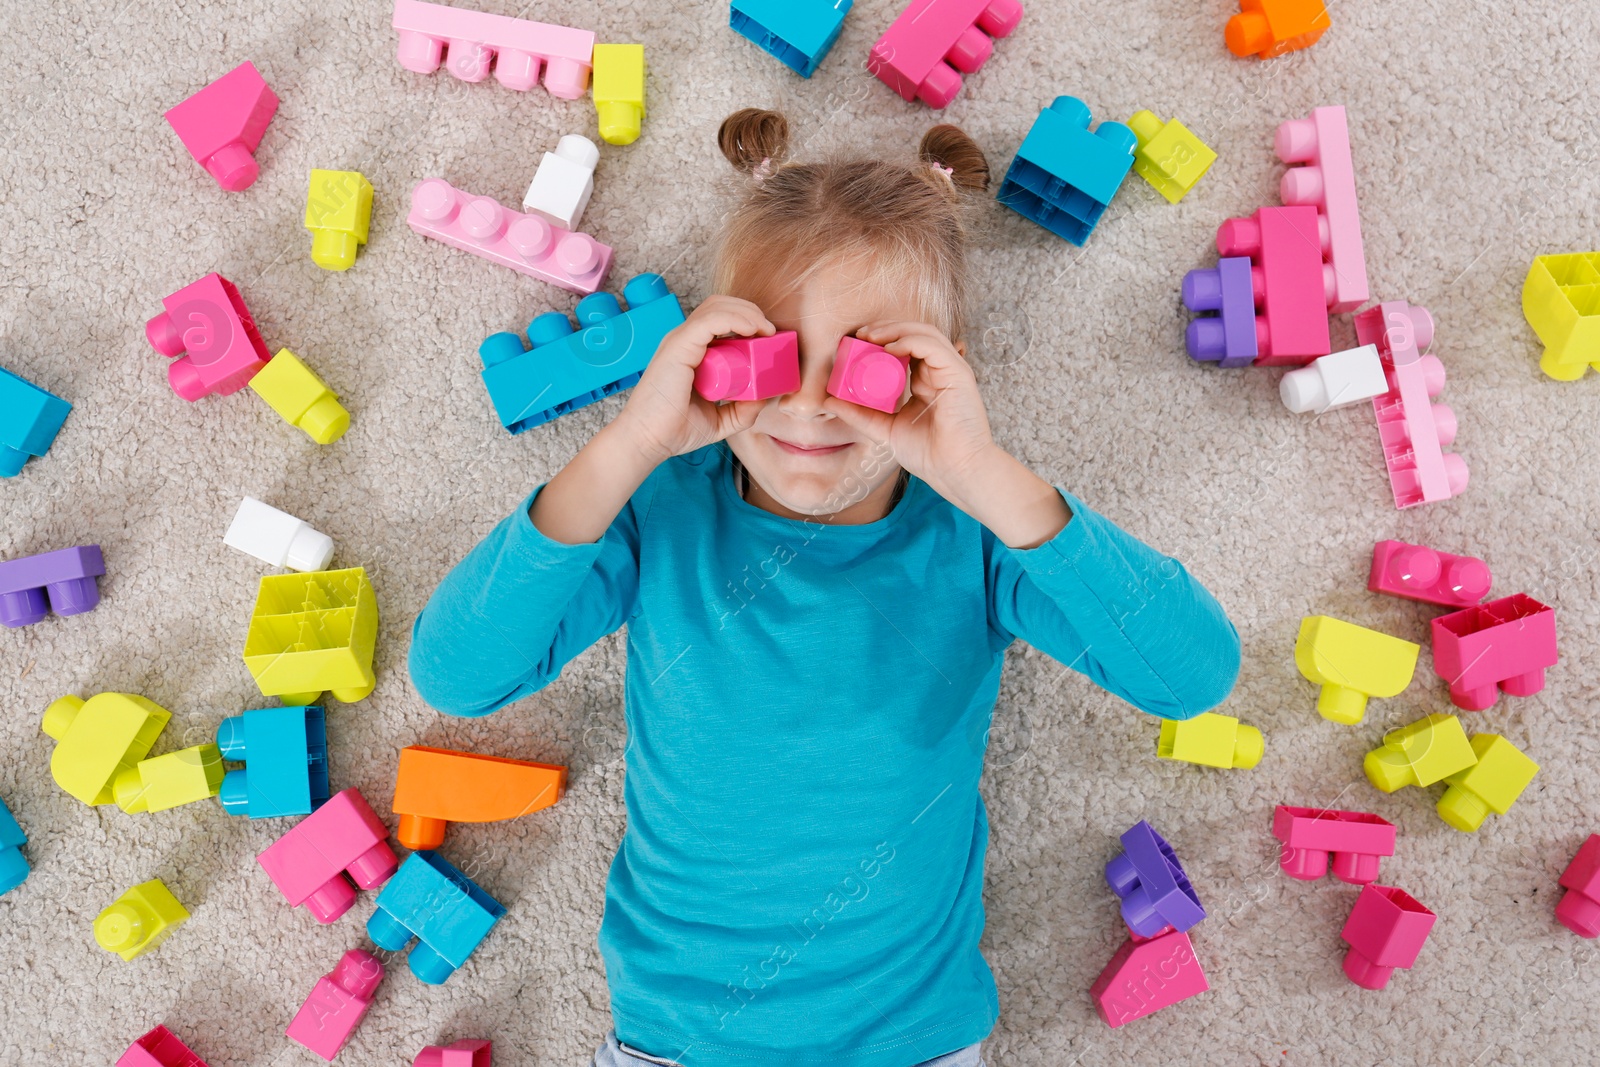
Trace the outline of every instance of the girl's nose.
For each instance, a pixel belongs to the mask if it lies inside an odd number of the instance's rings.
[[[820,349],[802,343],[800,364],[801,382],[798,390],[781,396],[778,401],[780,410],[785,414],[797,418],[831,417],[822,406],[827,394],[827,384],[835,352],[832,346]]]

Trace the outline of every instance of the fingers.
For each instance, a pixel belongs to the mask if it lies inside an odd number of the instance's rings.
[[[765,400],[751,400],[726,403],[714,408],[718,439],[724,439],[750,428],[766,404]]]
[[[890,414],[851,403],[830,395],[824,398],[821,409],[835,416],[855,431],[875,443],[881,443],[889,440],[894,419]]]

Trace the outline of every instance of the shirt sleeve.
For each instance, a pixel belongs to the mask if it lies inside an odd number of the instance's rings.
[[[483,716],[542,688],[555,679],[566,664],[600,638],[619,629],[637,608],[640,529],[654,480],[645,482],[597,543],[569,545],[548,538],[533,525],[528,510],[542,488],[542,484],[446,575],[414,622],[408,663],[411,680],[426,703],[440,711],[457,716]]]
[[[1058,487],[1073,516],[1056,538],[1030,550],[1013,550],[991,535],[987,572],[990,624],[1004,644],[1019,637],[1143,711],[1168,719],[1189,719],[1221,703],[1233,689],[1241,662],[1238,633],[1215,599],[1178,561],[1153,550]]]

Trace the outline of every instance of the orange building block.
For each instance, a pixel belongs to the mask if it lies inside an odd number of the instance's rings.
[[[1312,46],[1331,25],[1325,0],[1240,0],[1241,13],[1229,19],[1225,29],[1225,38],[1228,49],[1236,56],[1258,55],[1265,60]]]
[[[398,839],[407,849],[418,850],[439,848],[450,822],[491,822],[511,819],[554,805],[562,796],[566,783],[567,767],[422,746],[409,746],[401,750],[392,811],[399,816]]]

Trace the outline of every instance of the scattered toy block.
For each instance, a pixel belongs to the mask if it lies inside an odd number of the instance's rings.
[[[839,343],[826,388],[828,394],[851,403],[892,414],[898,409],[905,396],[910,370],[910,358],[889,352],[882,347],[846,334]]]
[[[1176,931],[1143,942],[1132,938],[1121,947],[1091,986],[1091,995],[1099,1015],[1109,1027],[1115,1028],[1208,990],[1209,986],[1187,933]]]
[[[1369,344],[1317,358],[1304,367],[1286,372],[1280,383],[1280,396],[1285,406],[1293,413],[1314,412],[1318,414],[1381,396],[1388,392],[1389,386],[1375,345]]]
[[[1161,725],[1157,751],[1158,758],[1177,760],[1213,767],[1248,769],[1258,764],[1263,754],[1264,746],[1261,732],[1255,727],[1240,724],[1239,719],[1214,713],[1205,713],[1187,720],[1164,720]]]
[[[1138,146],[1134,154],[1133,169],[1170,203],[1177,203],[1197,184],[1217,158],[1217,154],[1175,118],[1163,124],[1152,111],[1140,110],[1131,117],[1127,125],[1136,135]]]
[[[1290,877],[1307,881],[1321,879],[1331,864],[1335,877],[1347,883],[1362,885],[1377,881],[1381,858],[1395,854],[1396,830],[1393,824],[1372,813],[1279,805],[1274,810],[1272,833],[1282,844],[1279,867]]]
[[[1412,681],[1420,645],[1328,616],[1306,616],[1301,625],[1295,648],[1295,664],[1305,678],[1321,687],[1317,706],[1320,714],[1330,721],[1350,725],[1361,723],[1369,697],[1390,698],[1402,692]]]
[[[1580,380],[1590,367],[1600,370],[1600,252],[1537,256],[1531,266],[1522,291],[1522,307],[1525,317],[1544,347],[1540,368],[1548,376],[1559,381]]]
[[[287,705],[311,706],[326,689],[342,702],[353,703],[366,697],[375,686],[372,662],[378,625],[376,595],[362,567],[348,569],[262,577],[248,629],[242,658],[264,696],[277,696]]]
[[[1291,165],[1280,181],[1280,197],[1285,205],[1312,205],[1319,214],[1319,241],[1324,261],[1324,286],[1328,309],[1335,313],[1353,312],[1371,297],[1360,225],[1346,110],[1343,106],[1315,108],[1307,118],[1287,121],[1276,129],[1275,151],[1280,160]]]
[[[428,1046],[420,1051],[414,1061],[413,1067],[491,1067],[492,1046],[490,1040],[459,1040],[447,1046]]]
[[[600,136],[608,143],[621,146],[633,143],[639,137],[645,115],[645,67],[644,48],[642,44],[595,44],[594,49],[594,97]]]
[[[329,799],[328,755],[324,709],[316,706],[255,709],[224,719],[218,726],[216,741],[223,759],[248,763],[245,769],[228,771],[221,783],[219,799],[228,814],[262,818],[309,814]]]
[[[1491,811],[1502,816],[1522,793],[1539,770],[1539,765],[1503,736],[1485,733],[1473,735],[1470,745],[1477,757],[1477,763],[1444,778],[1448,788],[1437,804],[1437,811],[1442,819],[1458,830],[1475,833]]]
[[[1156,936],[1164,925],[1180,932],[1186,931],[1205,918],[1205,911],[1173,849],[1146,821],[1141,820],[1121,836],[1123,851],[1106,864],[1105,873],[1108,884],[1122,901],[1121,914],[1131,933],[1147,938]]]
[[[44,715],[42,730],[57,742],[51,758],[51,775],[62,789],[85,804],[98,805],[114,802],[114,781],[145,758],[171,717],[170,712],[141,696],[120,693],[101,693],[86,701],[74,695],[63,696],[52,703]]]
[[[114,781],[113,789],[115,802],[125,813],[156,812],[208,799],[218,794],[224,772],[221,754],[215,744],[206,743],[140,761],[135,767],[120,772]]]
[[[1313,206],[1261,207],[1252,217],[1228,219],[1218,228],[1216,244],[1220,257],[1249,257],[1252,262],[1251,276],[1254,304],[1262,311],[1257,325],[1258,351],[1255,366],[1303,365],[1331,352],[1317,212]]]
[[[205,168],[225,191],[242,191],[254,184],[260,169],[254,156],[280,101],[251,62],[247,61],[164,113],[166,119],[192,157]]]
[[[1471,767],[1476,763],[1477,755],[1456,716],[1432,714],[1385,735],[1382,746],[1365,754],[1363,767],[1368,780],[1381,791],[1391,793],[1406,785],[1425,787]]]
[[[127,962],[154,949],[166,940],[190,915],[160,880],[156,879],[134,886],[120,896],[117,901],[100,912],[93,925],[95,939],[102,948],[117,954]]]
[[[566,767],[422,746],[409,746],[401,749],[392,811],[399,816],[397,839],[411,850],[435,849],[442,844],[449,822],[492,822],[515,818],[552,806],[560,799],[566,786]]]
[[[304,224],[313,237],[311,256],[314,263],[325,270],[344,271],[354,265],[360,247],[368,242],[374,191],[369,181],[360,172],[311,169],[310,174]]]
[[[249,382],[250,387],[287,422],[303,431],[319,444],[330,444],[342,437],[350,424],[350,416],[331,389],[293,352],[284,347]]]
[[[588,86],[595,41],[594,32],[411,0],[396,0],[392,23],[399,36],[397,60],[404,69],[423,74],[433,74],[443,62],[452,77],[471,83],[483,81],[492,71],[501,85],[516,91],[528,91],[538,84],[542,66],[545,88],[555,97],[572,100],[581,98]]]
[[[1578,935],[1590,939],[1600,936],[1600,835],[1591,834],[1584,842],[1559,879],[1559,885],[1567,890],[1555,906],[1555,914],[1558,921]]]
[[[1430,402],[1443,388],[1446,370],[1436,356],[1420,354],[1431,344],[1435,325],[1427,310],[1398,301],[1379,304],[1355,316],[1356,333],[1360,344],[1376,344],[1391,389],[1372,401],[1397,509],[1402,509],[1459,495],[1468,485],[1469,471],[1461,456],[1441,450],[1455,440],[1458,422],[1449,406]]]
[[[599,148],[587,138],[576,134],[568,134],[560,139],[554,152],[545,152],[523,201],[523,212],[543,218],[553,225],[569,230],[576,228],[591,197],[594,186],[594,172],[599,159]]]
[[[529,350],[516,333],[502,332],[487,337],[478,350],[484,364],[482,377],[502,426],[515,435],[631,387],[639,380],[665,335],[684,321],[681,305],[659,274],[637,274],[622,291],[629,308],[626,313],[610,293],[597,293],[580,300],[575,311],[577,330],[562,312],[546,312],[533,319],[528,328]]]
[[[1074,245],[1081,245],[1088,239],[1131,168],[1138,141],[1133,131],[1119,122],[1103,122],[1090,134],[1091,111],[1081,99],[1061,95],[1039,114],[1002,180],[996,197],[1001,203]]]
[[[134,1042],[116,1062],[115,1067],[209,1067],[206,1063],[183,1042],[164,1026],[157,1026]]]
[[[1452,703],[1465,710],[1484,710],[1498,701],[1500,690],[1511,696],[1530,696],[1544,689],[1545,669],[1558,663],[1555,617],[1553,609],[1521,593],[1437,617],[1431,623],[1434,670],[1448,682]]]
[[[868,58],[867,69],[909,103],[920,99],[932,108],[942,109],[952,101],[962,88],[962,74],[976,73],[993,54],[993,40],[1006,37],[1017,27],[1023,15],[1023,7],[1017,0],[913,0],[873,46]]]
[[[15,477],[29,458],[46,455],[72,407],[70,403],[0,367],[0,477]]]
[[[1479,604],[1492,586],[1492,572],[1481,559],[1435,551],[1427,547],[1394,540],[1376,542],[1368,584],[1369,591],[1455,608]]]
[[[1412,967],[1436,919],[1435,914],[1404,891],[1393,887],[1370,884],[1364,886],[1340,935],[1350,946],[1343,967],[1346,976],[1357,985],[1370,990],[1385,989],[1394,969]]]
[[[368,936],[383,950],[400,952],[415,938],[417,942],[408,955],[408,966],[419,979],[431,985],[443,984],[467,959],[505,912],[505,908],[434,851],[414,852],[378,896],[375,911],[367,923]]]
[[[1278,57],[1289,52],[1307,48],[1316,43],[1331,24],[1325,0],[1240,0],[1241,14],[1230,17],[1225,28],[1225,41],[1230,52],[1239,57],[1255,55],[1264,60]]]
[[[1224,369],[1252,366],[1267,337],[1267,321],[1257,317],[1250,258],[1241,256],[1220,258],[1217,268],[1192,270],[1186,274],[1182,286],[1182,301],[1190,312],[1216,311],[1220,314],[1193,319],[1187,327],[1185,342],[1188,355],[1197,362],[1211,362]]]
[[[293,908],[303,904],[320,924],[333,923],[354,904],[355,892],[346,876],[362,889],[372,889],[390,879],[400,864],[387,840],[388,832],[357,789],[341,790],[257,856],[257,861]]]
[[[0,623],[9,628],[17,628],[42,621],[53,610],[57,616],[67,617],[93,610],[100,601],[98,578],[106,573],[100,545],[84,545],[0,562]]]
[[[0,799],[0,897],[18,886],[30,875],[30,865],[20,849],[27,844],[26,836],[4,801]]]
[[[350,950],[345,953],[332,972],[319,980],[285,1031],[286,1036],[331,1063],[363,1017],[384,974],[383,965],[376,957],[362,950]]]
[[[780,331],[769,337],[728,338],[712,341],[695,372],[694,388],[701,397],[712,402],[725,401],[763,400],[797,391],[801,385],[797,333],[793,331]]]
[[[847,15],[853,6],[853,0],[733,0],[730,6],[730,27],[802,76],[809,78],[837,40]]]
[[[162,299],[163,312],[149,320],[145,329],[148,341],[161,355],[178,358],[168,366],[169,381],[175,393],[192,403],[208,395],[229,395],[244,387],[269,361],[266,346],[236,286],[214,272]]]
[[[302,573],[325,570],[333,556],[334,544],[331,538],[315,530],[298,518],[246,495],[242,501],[224,537],[225,544],[273,566],[285,567]]]

